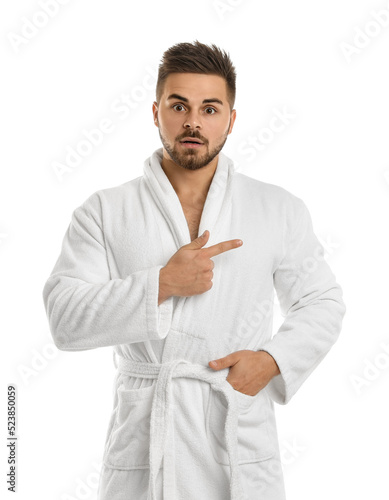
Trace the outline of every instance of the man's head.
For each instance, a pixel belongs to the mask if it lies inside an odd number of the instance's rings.
[[[156,100],[153,104],[154,122],[159,129],[159,133],[164,149],[171,160],[183,168],[195,170],[207,165],[218,155],[232,130],[236,115],[234,108],[236,73],[229,56],[214,45],[210,47],[195,40],[194,44],[181,42],[170,48],[164,53],[159,69],[156,91]],[[189,147],[182,142],[191,138],[197,139],[202,145]]]

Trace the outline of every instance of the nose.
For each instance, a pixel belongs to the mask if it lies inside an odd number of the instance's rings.
[[[197,129],[201,129],[201,123],[199,117],[193,112],[192,111],[185,119],[184,128],[188,129],[189,128]]]

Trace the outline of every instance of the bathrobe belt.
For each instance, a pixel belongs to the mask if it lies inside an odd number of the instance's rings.
[[[237,434],[238,426],[238,408],[235,391],[226,379],[228,372],[228,368],[215,372],[209,367],[181,359],[177,359],[160,364],[134,361],[120,356],[114,350],[114,362],[119,372],[130,376],[146,378],[157,379],[152,404],[150,427],[149,469],[150,473],[149,480],[148,500],[157,500],[156,493],[156,480],[158,472],[164,458],[164,473],[163,484],[164,500],[176,500],[174,484],[175,471],[174,464],[174,443],[166,443],[172,432],[171,419],[172,396],[171,383],[173,377],[184,377],[198,379],[209,383],[212,389],[223,393],[228,403],[225,428],[225,438],[230,467],[230,484],[231,500],[244,500],[246,497],[243,491],[242,487],[238,462]],[[120,358],[116,364],[115,354]]]

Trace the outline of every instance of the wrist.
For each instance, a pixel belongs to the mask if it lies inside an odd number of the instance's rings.
[[[271,374],[272,378],[280,374],[281,373],[278,365],[276,361],[273,356],[266,351],[262,351],[260,350],[257,352],[263,353],[266,355],[266,359],[268,363],[269,367],[269,370]]]
[[[172,294],[170,291],[168,284],[166,280],[166,271],[165,267],[164,267],[160,269],[159,278],[159,290],[158,301],[158,305],[172,296]]]

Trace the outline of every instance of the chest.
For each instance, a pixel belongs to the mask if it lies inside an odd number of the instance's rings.
[[[283,211],[273,203],[268,204],[260,197],[242,190],[233,191],[228,207],[224,207],[224,211],[218,210],[216,214],[210,210],[211,204],[219,198],[210,198],[208,205],[201,204],[201,199],[194,200],[179,196],[179,202],[172,206],[168,205],[169,210],[159,206],[149,195],[148,191],[137,193],[128,193],[121,206],[113,211],[107,209],[104,213],[105,241],[108,262],[112,279],[118,278],[122,279],[138,271],[158,265],[165,265],[181,246],[184,238],[186,242],[192,241],[198,237],[201,219],[205,216],[206,223],[201,227],[210,231],[207,247],[236,238],[243,239],[243,247],[224,252],[214,257],[215,275],[214,286],[206,295],[217,295],[218,286],[222,286],[222,295],[231,299],[231,282],[238,293],[241,289],[240,284],[254,296],[257,290],[264,291],[264,282],[269,279],[283,255],[284,244],[283,239],[285,232],[283,221]],[[200,302],[200,296],[188,302]],[[242,304],[242,300],[238,297],[237,304]]]
[[[198,237],[198,231],[199,227],[203,208],[203,204],[196,206],[191,205],[182,200],[181,201],[182,208],[188,225],[191,238],[191,242]]]

